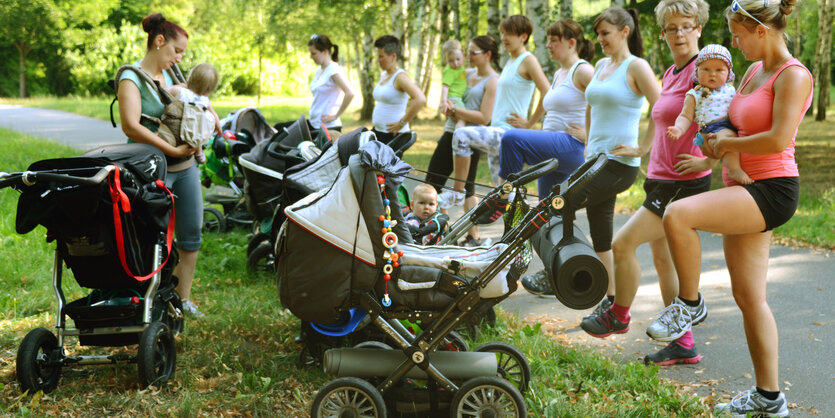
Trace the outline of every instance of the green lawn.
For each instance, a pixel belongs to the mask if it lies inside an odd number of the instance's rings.
[[[17,192],[9,189],[0,191],[0,277],[7,291],[0,294],[0,416],[36,416],[59,415],[82,416],[170,416],[183,417],[228,415],[305,417],[316,390],[329,380],[318,367],[297,368],[298,345],[293,342],[300,324],[281,304],[273,280],[245,275],[246,230],[205,235],[193,292],[206,318],[187,321],[185,332],[178,341],[177,374],[165,389],[138,390],[136,365],[65,368],[59,389],[46,396],[22,396],[16,382],[14,357],[19,343],[29,330],[41,326],[52,329],[55,298],[50,284],[53,244],[46,244],[42,227],[22,236],[13,232]],[[491,339],[514,344],[529,358],[534,379],[525,397],[531,416],[696,416],[710,413],[703,400],[686,395],[672,384],[659,380],[656,367],[646,367],[639,363],[619,364],[609,358],[567,343],[561,334],[524,323],[519,319],[501,312],[496,327],[483,327],[478,341],[470,341],[471,348]],[[38,139],[0,129],[0,171],[24,170],[30,163],[41,159],[77,155],[77,151]],[[78,346],[72,338],[66,349],[72,353],[102,353],[92,348]],[[87,292],[72,284],[66,288],[68,298],[79,297]]]

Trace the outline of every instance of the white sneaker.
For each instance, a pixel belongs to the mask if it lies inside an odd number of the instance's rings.
[[[196,318],[201,318],[205,316],[202,312],[200,312],[196,304],[189,300],[183,300],[183,312],[187,315]]]
[[[682,336],[691,329],[692,325],[690,312],[676,296],[673,303],[665,308],[657,314],[658,318],[647,328],[646,334],[655,340],[665,342],[671,342],[676,340]]]
[[[465,193],[457,191],[450,189],[444,189],[438,196],[438,204],[441,209],[449,209],[455,206],[462,206],[464,202],[465,198]]]
[[[722,403],[715,406],[714,411],[717,415],[722,414],[729,414],[733,417],[788,417],[789,413],[786,400],[785,395],[781,392],[776,400],[769,400],[763,396],[754,388],[740,393],[736,396],[728,403]]]

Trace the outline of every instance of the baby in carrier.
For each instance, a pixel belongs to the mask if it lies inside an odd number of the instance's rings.
[[[184,117],[183,123],[193,123],[200,126],[196,126],[192,129],[196,134],[194,139],[183,139],[190,145],[200,149],[194,156],[200,164],[207,162],[201,147],[211,139],[210,123],[213,122],[214,132],[220,134],[221,128],[218,116],[212,107],[208,96],[217,89],[219,77],[218,71],[209,63],[201,63],[194,67],[189,73],[186,86],[178,85],[170,86],[165,88],[168,93],[185,103],[192,103],[207,108],[214,117],[214,121],[188,120]],[[164,137],[165,132],[159,134]]]
[[[412,195],[411,207],[412,211],[404,216],[405,221],[415,242],[424,245],[429,245],[436,244],[441,238],[446,229],[449,218],[447,215],[438,212],[437,192],[431,185],[420,183],[414,189]]]

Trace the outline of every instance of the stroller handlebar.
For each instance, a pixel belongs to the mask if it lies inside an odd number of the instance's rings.
[[[517,187],[528,183],[536,179],[557,169],[559,165],[558,159],[552,158],[534,165],[522,171],[515,173],[509,175],[507,181],[511,183],[515,187]]]
[[[48,181],[68,185],[84,186],[101,184],[116,167],[115,165],[108,165],[100,169],[91,177],[75,176],[58,172],[56,170],[44,171],[27,171],[20,173],[0,173],[0,189],[7,187],[33,186],[40,181]]]

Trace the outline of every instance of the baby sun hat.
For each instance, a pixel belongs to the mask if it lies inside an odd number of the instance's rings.
[[[733,71],[731,52],[724,46],[717,44],[709,44],[701,49],[696,60],[695,65],[697,66],[710,59],[718,59],[724,61],[729,70],[729,74],[728,83],[733,82],[735,77]],[[693,75],[694,82],[698,83],[697,71]]]

